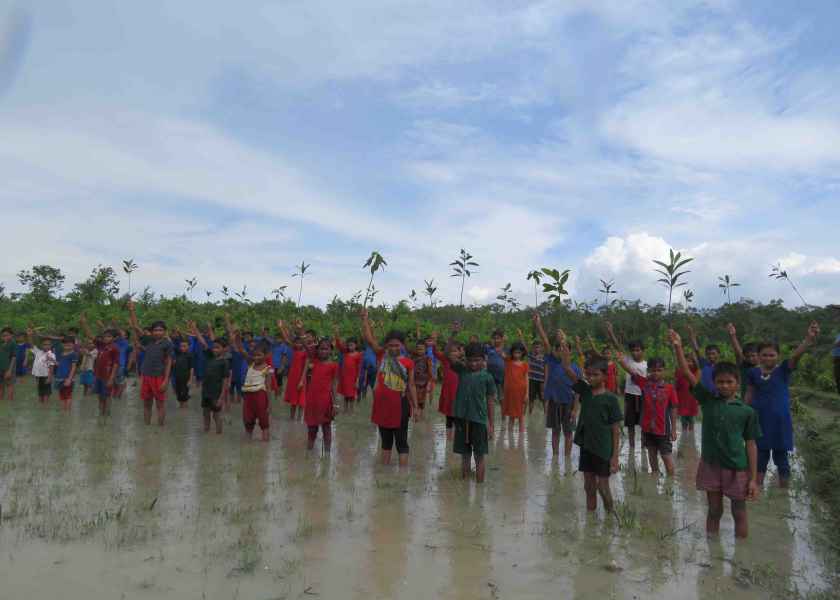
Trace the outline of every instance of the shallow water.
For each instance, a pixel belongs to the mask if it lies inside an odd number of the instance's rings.
[[[460,480],[460,462],[446,442],[443,422],[436,413],[427,422],[411,425],[411,467],[405,472],[377,465],[378,435],[369,421],[369,401],[354,414],[337,416],[332,455],[307,454],[305,426],[290,422],[284,404],[274,401],[271,443],[244,442],[238,406],[227,417],[224,435],[203,434],[197,400],[181,412],[170,397],[167,428],[145,427],[135,386],[114,405],[113,416],[104,423],[98,417],[95,397],[77,398],[70,416],[61,413],[55,398],[47,408],[38,405],[27,382],[14,404],[0,403],[0,598],[247,598],[517,598],[715,598],[724,593],[731,599],[830,597],[839,582],[818,540],[828,535],[811,514],[816,509],[801,483],[799,460],[792,489],[784,492],[770,486],[759,502],[749,504],[750,539],[736,544],[729,514],[724,517],[720,538],[709,542],[704,534],[705,500],[693,487],[701,431],[679,439],[676,480],[656,479],[628,468],[625,445],[621,471],[611,482],[624,519],[623,527],[602,513],[586,515],[582,476],[572,467],[552,459],[540,409],[531,416],[525,435],[505,433],[492,442],[485,485]]]

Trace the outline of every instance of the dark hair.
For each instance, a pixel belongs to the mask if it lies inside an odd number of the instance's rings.
[[[242,332],[242,335],[249,335],[253,337],[254,335],[253,331],[249,330],[247,330]]]
[[[515,351],[519,351],[522,353],[523,357],[527,354],[527,350],[525,346],[522,342],[517,341],[511,345],[510,352],[511,357]]]
[[[319,347],[323,344],[327,344],[329,347],[331,351],[333,347],[333,345],[332,340],[327,337],[323,337],[318,340],[317,345]]]
[[[500,329],[496,329],[492,332],[491,337],[504,337],[504,332]]]
[[[627,345],[628,349],[632,351],[634,348],[638,348],[642,350],[644,350],[644,345],[642,341],[640,340],[630,340]]]
[[[304,332],[305,334],[309,334],[310,335],[314,338],[318,338],[316,330],[312,329],[306,329]]]
[[[759,344],[751,342],[745,344],[742,349],[743,354],[752,353],[754,352],[757,353],[759,352]]]
[[[152,330],[156,328],[161,328],[165,330],[167,329],[166,325],[165,325],[164,321],[158,320],[159,321],[155,321],[149,326],[149,330]]]
[[[484,357],[485,354],[483,346],[479,343],[474,342],[467,345],[465,352],[467,358],[471,358]]]
[[[405,337],[402,331],[396,330],[391,330],[385,335],[384,342],[387,343],[393,340],[399,341],[400,343],[404,343]]]
[[[599,355],[595,355],[588,358],[585,364],[585,369],[590,369],[600,371],[605,374],[608,372],[608,361],[603,357]]]
[[[728,362],[719,362],[714,366],[713,373],[713,380],[722,375],[731,375],[740,382],[740,369],[734,363]]]
[[[75,338],[71,336],[63,336],[62,339],[62,343],[71,343],[71,344],[75,343]]]
[[[764,341],[756,345],[759,353],[766,348],[772,348],[778,353],[780,352],[780,348],[778,343],[769,341]]]
[[[212,344],[217,344],[219,345],[223,348],[227,347],[227,340],[222,337],[218,337],[220,338],[215,338],[212,342]]]
[[[115,330],[111,329],[107,329],[102,333],[103,337],[105,335],[109,335],[114,338],[117,337],[117,334]]]
[[[714,344],[708,344],[705,348],[705,352],[716,351],[720,354],[720,348],[718,345]]]
[[[76,327],[69,327],[68,330],[69,333],[78,333],[79,331],[80,330]]]
[[[12,334],[13,332],[13,330],[9,327],[4,327],[1,331],[0,329],[0,333],[7,333]]]
[[[346,337],[345,344],[349,344],[352,343],[358,346],[358,340],[356,337],[352,336],[347,338]]]
[[[649,369],[658,368],[665,368],[665,362],[663,358],[659,357],[652,357],[647,360],[647,366]]]
[[[564,346],[570,350],[571,350],[571,345],[568,341],[564,342],[556,339],[553,345],[553,349],[562,349],[565,347]]]

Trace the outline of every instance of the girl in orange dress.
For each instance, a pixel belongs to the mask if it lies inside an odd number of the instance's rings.
[[[358,351],[358,344],[356,338],[351,337],[344,341],[338,336],[337,330],[335,336],[335,346],[342,355],[342,359],[339,370],[338,388],[337,392],[344,400],[344,411],[348,413],[352,412],[354,402],[356,401],[358,388],[359,376],[363,357],[362,353]]]
[[[529,365],[523,359],[526,354],[525,346],[520,342],[516,342],[511,346],[510,355],[505,358],[505,368],[502,409],[502,415],[508,417],[508,426],[512,429],[514,421],[518,419],[520,433],[524,432],[525,427],[523,416],[528,397],[528,381]]]

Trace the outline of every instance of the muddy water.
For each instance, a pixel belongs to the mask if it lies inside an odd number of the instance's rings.
[[[210,599],[345,598],[653,598],[828,598],[836,573],[816,542],[821,534],[798,470],[790,492],[771,489],[749,509],[751,539],[735,545],[730,517],[724,518],[720,540],[708,541],[704,534],[705,500],[694,488],[700,431],[678,441],[678,474],[673,482],[628,470],[625,450],[622,472],[612,479],[623,522],[585,514],[582,477],[569,465],[552,460],[541,412],[535,412],[524,435],[505,433],[492,442],[487,484],[463,483],[439,416],[411,427],[411,468],[406,472],[377,465],[377,431],[368,423],[369,401],[354,415],[337,417],[333,455],[306,454],[304,425],[289,422],[285,407],[275,401],[271,443],[243,442],[237,406],[223,435],[203,434],[197,403],[180,412],[171,400],[166,430],[144,426],[135,387],[117,404],[106,424],[97,419],[95,398],[77,399],[70,416],[37,405],[28,384],[13,405],[0,404],[0,598],[206,598]]]

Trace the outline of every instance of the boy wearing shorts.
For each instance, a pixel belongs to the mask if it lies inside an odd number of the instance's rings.
[[[452,362],[452,369],[460,376],[453,411],[455,419],[455,429],[453,451],[462,456],[462,477],[466,479],[470,471],[471,456],[475,459],[476,483],[484,483],[486,469],[485,458],[488,451],[489,441],[493,434],[493,406],[497,389],[494,377],[483,368],[484,348],[478,343],[470,343],[466,349],[466,363]]]

